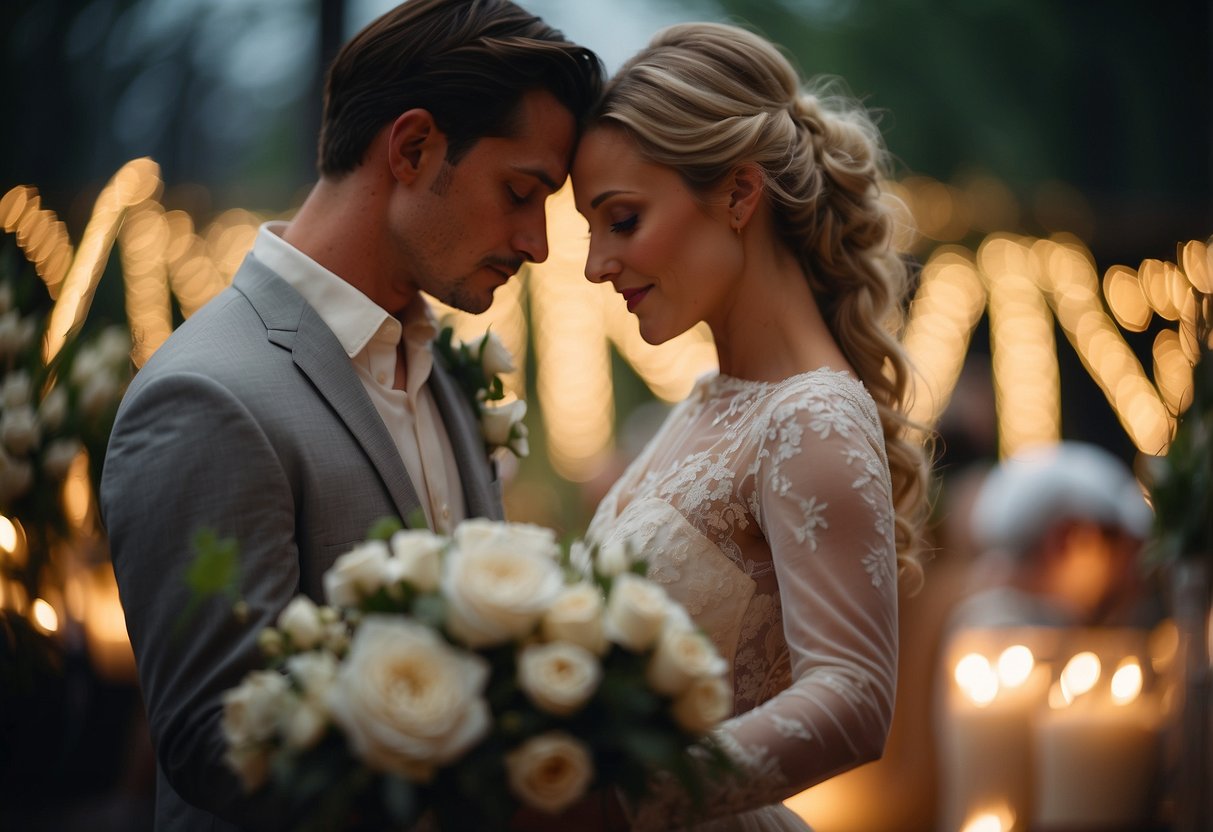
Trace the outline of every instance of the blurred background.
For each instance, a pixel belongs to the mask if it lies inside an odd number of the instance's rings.
[[[660,26],[695,18],[744,22],[786,47],[805,75],[839,75],[878,114],[893,159],[891,189],[912,209],[918,230],[898,242],[922,267],[917,326],[906,337],[928,380],[916,414],[937,429],[935,555],[927,566],[927,586],[903,604],[903,684],[898,720],[887,761],[804,796],[796,805],[820,831],[942,828],[933,758],[931,678],[939,661],[943,628],[955,600],[963,597],[973,556],[966,508],[988,466],[1032,443],[1070,439],[1096,444],[1131,467],[1165,450],[1190,384],[1192,355],[1177,326],[1202,248],[1178,248],[1213,234],[1213,6],[1199,0],[532,0],[523,4],[596,51],[612,71]],[[61,257],[43,251],[38,273],[63,277],[70,262],[95,275],[95,293],[84,329],[124,324],[133,334],[137,366],[174,327],[228,281],[261,221],[291,215],[313,181],[323,70],[339,45],[392,3],[383,0],[5,0],[0,6],[0,196],[33,187]],[[492,311],[457,328],[469,337],[491,324],[526,361],[509,385],[530,403],[531,455],[509,473],[508,510],[512,517],[582,532],[599,498],[659,422],[665,408],[714,365],[709,337],[697,330],[657,350],[639,341],[634,323],[611,296],[581,279],[585,224],[570,209],[566,191],[550,203],[553,257],[501,291]],[[107,659],[65,591],[56,624],[41,633],[60,640],[62,663],[17,716],[0,713],[0,824],[5,828],[149,829],[150,767],[131,664],[121,650],[121,632]],[[17,216],[34,217],[32,190],[0,203],[5,245],[24,237]],[[112,596],[97,588],[92,616],[121,620]],[[95,251],[81,245],[92,222],[109,242]]]

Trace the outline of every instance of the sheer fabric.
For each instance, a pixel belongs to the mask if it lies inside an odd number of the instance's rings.
[[[717,733],[740,764],[739,776],[711,793],[702,830],[773,830],[806,828],[778,802],[827,777],[880,756],[891,717],[896,668],[896,567],[890,480],[876,406],[860,383],[847,373],[822,368],[775,383],[754,382],[717,374],[701,379],[602,502],[586,535],[591,542],[623,541],[649,559],[649,575],[682,603],[730,662],[735,698],[734,715]],[[660,785],[657,797],[636,810],[637,829],[670,829],[687,817],[687,798],[671,782]]]

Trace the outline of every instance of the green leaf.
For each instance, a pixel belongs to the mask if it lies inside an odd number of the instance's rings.
[[[403,529],[404,525],[399,518],[386,516],[375,521],[368,533],[367,539],[387,542],[394,533]],[[423,529],[425,527],[424,520],[424,513],[418,508],[410,517],[421,512]]]

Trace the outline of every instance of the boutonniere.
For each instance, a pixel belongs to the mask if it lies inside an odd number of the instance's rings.
[[[481,338],[466,344],[455,340],[452,326],[442,328],[435,341],[435,347],[479,417],[482,435],[490,453],[502,446],[519,458],[527,456],[529,450],[527,429],[523,421],[526,411],[526,401],[520,400],[504,403],[505,395],[503,383],[500,376],[515,369],[512,356],[498,337],[490,331]]]

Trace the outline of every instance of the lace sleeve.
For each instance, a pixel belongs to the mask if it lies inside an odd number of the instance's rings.
[[[740,813],[783,800],[805,788],[881,755],[892,716],[897,658],[896,562],[889,474],[874,408],[866,398],[839,395],[834,389],[829,393],[791,396],[773,405],[757,440],[757,455],[751,466],[750,508],[771,550],[781,603],[783,633],[789,652],[792,684],[763,704],[725,723],[717,735],[739,763],[739,775],[724,788],[713,788],[707,817]],[[642,807],[636,817],[638,829],[666,828],[689,807],[666,783],[659,798]]]

